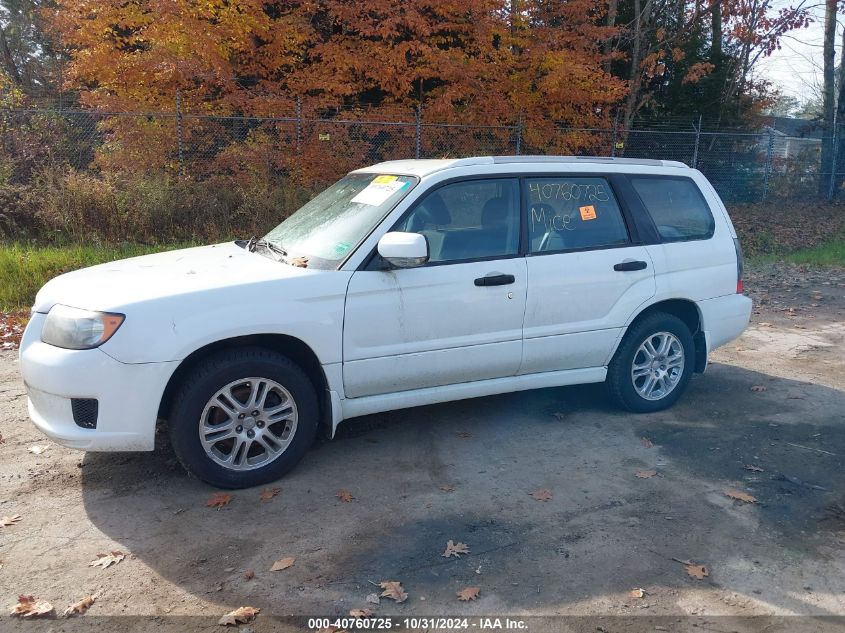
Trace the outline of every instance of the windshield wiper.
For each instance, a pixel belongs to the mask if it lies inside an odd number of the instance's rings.
[[[248,251],[253,252],[258,248],[261,247],[281,256],[283,258],[287,258],[287,252],[282,248],[264,238],[258,238],[254,235],[247,243],[246,247]]]

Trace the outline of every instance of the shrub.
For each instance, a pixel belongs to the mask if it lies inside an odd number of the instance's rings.
[[[44,169],[27,185],[0,185],[0,236],[19,240],[33,238],[53,243],[94,242],[112,244],[131,242],[154,244],[193,241],[209,242],[266,233],[305,201],[308,197],[302,190],[280,183],[272,185],[251,181],[243,182],[220,176],[203,181],[188,181],[166,176],[149,176],[135,177],[125,174],[104,176],[67,169]]]

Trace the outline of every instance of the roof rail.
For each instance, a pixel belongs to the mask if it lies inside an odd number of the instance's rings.
[[[648,159],[613,157],[589,156],[554,156],[532,155],[521,155],[519,156],[493,156],[493,162],[497,164],[554,162],[559,163],[577,163],[581,162],[657,166],[687,168],[687,164],[677,161],[672,161],[653,159]]]

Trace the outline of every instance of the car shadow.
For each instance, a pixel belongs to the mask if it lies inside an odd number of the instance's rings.
[[[733,592],[737,600],[801,614],[832,615],[810,595],[832,593],[835,585],[808,587],[801,574],[824,578],[835,536],[845,531],[845,424],[843,391],[714,363],[705,375],[695,377],[683,399],[669,411],[637,416],[618,411],[606,399],[602,384],[515,393],[391,412],[344,422],[334,441],[319,443],[293,472],[277,483],[281,493],[264,503],[257,489],[234,491],[232,502],[220,509],[205,507],[212,488],[186,475],[168,447],[150,454],[86,454],[82,470],[82,496],[92,524],[170,582],[204,600],[222,605],[255,604],[268,613],[345,615],[350,608],[368,606],[364,598],[383,580],[400,580],[413,599],[400,606],[383,602],[373,610],[383,614],[591,613],[589,602],[605,596],[620,613],[639,614],[643,605],[625,597],[632,587],[646,587],[652,614],[680,613],[681,590],[714,587]],[[482,586],[482,599],[471,603],[456,602],[455,591],[468,585]],[[469,544],[470,554],[457,558],[441,556],[448,539]],[[282,573],[268,571],[274,561],[284,556],[296,556],[296,565]],[[706,579],[691,578],[681,560],[709,567]],[[744,504],[725,495],[732,490],[751,494],[757,501]],[[538,502],[529,493],[549,489],[552,499]],[[336,493],[347,489],[355,499],[344,503]]]

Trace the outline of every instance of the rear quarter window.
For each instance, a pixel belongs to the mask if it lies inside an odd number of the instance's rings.
[[[709,239],[713,235],[715,224],[709,206],[695,183],[687,178],[678,178],[653,176],[645,177],[631,176],[630,181],[652,219],[663,242]]]

